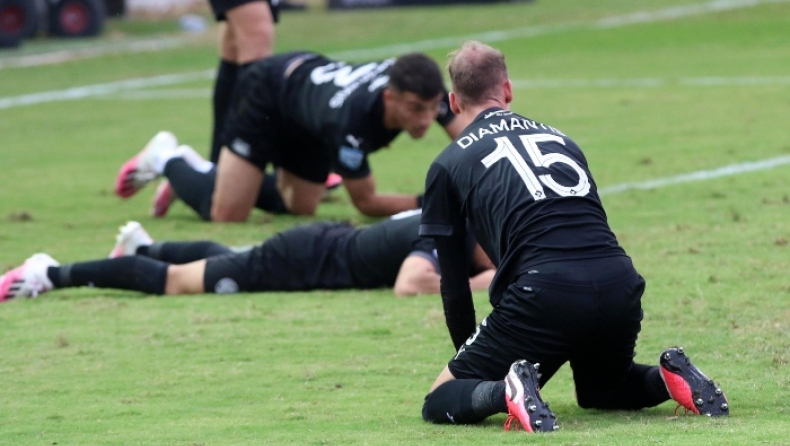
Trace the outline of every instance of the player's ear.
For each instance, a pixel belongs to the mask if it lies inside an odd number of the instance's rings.
[[[508,79],[504,85],[505,101],[506,105],[511,103],[513,99],[513,95],[512,84],[510,80]]]
[[[394,93],[393,92],[390,88],[384,88],[382,91],[383,98],[385,102],[385,103],[390,102],[392,101],[394,97]]]
[[[450,93],[449,91],[449,102],[450,108],[455,115],[460,114],[460,109],[458,105],[458,99],[455,93],[451,91]]]

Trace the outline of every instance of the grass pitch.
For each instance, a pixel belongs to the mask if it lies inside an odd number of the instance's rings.
[[[587,412],[576,407],[569,372],[565,368],[543,389],[562,426],[558,433],[528,437],[501,431],[502,415],[475,427],[435,426],[420,421],[422,397],[453,352],[437,295],[397,300],[390,291],[285,293],[159,298],[112,290],[70,289],[0,306],[0,402],[0,444],[161,444],[176,445],[301,444],[634,444],[786,444],[790,350],[788,255],[790,201],[787,127],[790,92],[789,2],[600,0],[595,2],[539,1],[532,3],[336,12],[314,6],[305,13],[285,13],[277,30],[277,50],[309,49],[350,58],[379,58],[416,48],[439,59],[467,37],[486,41],[505,52],[516,91],[514,110],[560,129],[581,144],[600,189],[733,165],[731,176],[609,193],[602,198],[614,230],[648,283],[637,361],[653,364],[666,346],[683,345],[700,368],[722,385],[730,400],[732,416],[722,419],[674,415],[671,402],[642,412]],[[157,131],[166,128],[204,154],[210,138],[210,73],[217,62],[212,33],[184,38],[171,19],[158,22],[111,22],[105,37],[94,41],[26,41],[21,51],[0,53],[0,144],[3,172],[0,188],[0,270],[16,266],[33,252],[46,251],[62,262],[101,258],[109,253],[117,225],[137,219],[159,240],[211,239],[230,244],[252,244],[308,218],[255,215],[244,225],[202,224],[186,206],[178,203],[164,220],[153,220],[148,213],[151,188],[124,202],[111,193],[117,168]],[[448,141],[438,127],[420,142],[403,137],[370,159],[381,191],[418,192],[428,165]],[[153,52],[112,51],[59,64],[26,66],[31,57],[55,51],[113,48],[152,37],[179,45]],[[367,222],[340,192],[332,203],[322,205],[317,218]],[[490,311],[485,293],[475,295],[479,319]],[[772,168],[747,172],[743,163],[762,160]],[[182,81],[152,85],[162,75],[184,76]],[[118,83],[141,78],[145,86]]]

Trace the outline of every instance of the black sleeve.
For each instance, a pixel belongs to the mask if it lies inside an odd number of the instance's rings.
[[[454,346],[457,351],[474,332],[476,328],[475,310],[468,278],[468,260],[466,255],[465,240],[463,234],[449,237],[435,237],[441,272],[440,288],[446,322]]]

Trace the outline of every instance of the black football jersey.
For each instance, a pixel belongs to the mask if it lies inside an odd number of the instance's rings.
[[[334,161],[333,170],[344,177],[361,178],[371,174],[367,158],[368,154],[387,146],[401,131],[385,129],[383,122],[384,107],[382,91],[387,85],[389,70],[395,62],[394,58],[376,62],[352,63],[331,60],[317,54],[299,56],[307,59],[284,80],[280,108],[286,122],[317,143],[331,151]],[[455,115],[449,109],[446,93],[437,121],[443,126],[451,122]]]
[[[491,300],[494,305],[508,286],[529,267],[548,262],[625,255],[610,228],[585,157],[575,142],[558,130],[509,111],[493,108],[482,112],[434,161],[428,172],[420,235],[429,236],[448,236],[464,232],[467,218],[475,237],[497,267],[497,273],[491,287]]]
[[[406,258],[411,255],[418,255],[431,261],[438,268],[438,262],[434,243],[432,239],[419,236],[420,217],[418,213],[392,217],[370,226],[357,229],[354,234],[349,237],[347,256],[351,272],[360,288],[393,286],[401,265]]]

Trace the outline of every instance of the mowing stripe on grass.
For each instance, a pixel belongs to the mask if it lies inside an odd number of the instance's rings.
[[[638,182],[631,182],[602,187],[598,189],[599,195],[608,195],[615,194],[631,190],[644,190],[655,189],[678,184],[698,181],[702,181],[752,172],[756,171],[772,169],[786,164],[790,164],[790,155],[785,155],[777,157],[756,161],[733,164],[709,170],[702,170],[679,175]]]

